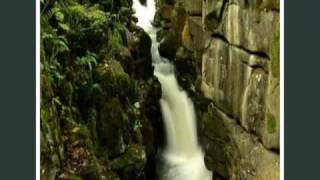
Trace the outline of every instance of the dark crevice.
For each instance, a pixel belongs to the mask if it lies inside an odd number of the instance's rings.
[[[222,6],[221,11],[219,15],[219,23],[220,23],[223,17],[223,15],[225,11],[226,7],[227,9],[226,5],[228,1],[226,0],[224,0]]]
[[[251,54],[259,57],[262,58],[269,60],[270,60],[269,56],[264,52],[258,51],[253,51],[246,48],[242,46],[230,43],[226,38],[226,37],[218,33],[214,33],[211,35],[213,39],[214,38],[219,39],[223,41],[229,45],[235,47],[244,51],[248,53],[249,54]]]
[[[280,149],[273,148],[269,148],[264,145],[261,139],[258,139],[258,141],[263,147],[269,151],[278,155],[280,155]]]
[[[266,8],[266,11],[270,11],[276,13],[280,13],[280,9],[274,8]]]
[[[267,68],[263,66],[258,64],[251,65],[247,62],[242,60],[240,60],[242,64],[246,64],[244,65],[251,67],[253,69],[262,69],[267,76],[269,74],[268,69],[265,69]]]

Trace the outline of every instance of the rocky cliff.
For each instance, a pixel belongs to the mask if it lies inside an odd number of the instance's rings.
[[[242,179],[246,180],[257,179],[279,179],[280,169],[279,149],[280,145],[280,85],[279,69],[280,43],[279,0],[157,0],[157,10],[154,24],[159,27],[158,38],[162,42],[159,48],[161,55],[167,57],[175,63],[178,77],[181,86],[188,90],[190,95],[194,99],[198,112],[200,138],[206,153],[205,159],[207,167],[214,172],[215,179]]]
[[[128,0],[115,1],[111,0],[92,1],[88,0],[42,0],[41,5],[41,126],[40,134],[41,140],[41,165],[40,174],[42,180],[66,179],[71,180],[87,180],[120,179],[124,180],[143,179],[153,176],[155,149],[159,143],[159,139],[154,132],[154,124],[159,124],[161,116],[158,101],[161,95],[161,89],[157,80],[153,76],[153,69],[150,51],[151,41],[148,35],[140,28],[136,26],[137,19],[133,16],[132,1]]]

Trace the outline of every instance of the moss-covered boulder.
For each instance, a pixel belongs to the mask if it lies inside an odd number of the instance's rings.
[[[123,180],[143,180],[144,178],[144,169],[146,161],[146,154],[143,146],[135,144],[130,144],[125,154],[122,156],[111,161],[111,168],[120,174]]]
[[[126,150],[126,146],[127,142],[124,140],[128,138],[125,135],[124,128],[127,123],[128,125],[128,118],[123,110],[119,101],[117,98],[113,98],[104,104],[101,111],[100,112],[100,118],[98,122],[98,135],[100,140],[100,144],[108,149],[108,157],[112,158],[121,154]]]
[[[137,98],[135,89],[134,84],[127,73],[125,73],[121,65],[118,61],[112,60],[106,60],[99,64],[95,70],[95,75],[97,80],[101,85],[101,87],[105,93],[108,97],[113,97],[115,96],[120,98],[124,98],[128,96],[129,94],[129,98],[133,101]]]

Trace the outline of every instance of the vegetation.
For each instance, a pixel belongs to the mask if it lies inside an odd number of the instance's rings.
[[[143,178],[146,155],[141,137],[142,121],[145,117],[140,106],[149,86],[151,86],[153,81],[152,77],[151,56],[148,48],[140,48],[144,31],[135,26],[131,0],[41,0],[41,109],[41,179],[75,179],[79,180],[106,179],[122,179]],[[138,162],[133,167],[132,162]]]

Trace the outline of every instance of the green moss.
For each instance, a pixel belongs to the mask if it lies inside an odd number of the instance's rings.
[[[272,45],[271,54],[271,72],[273,77],[277,78],[279,77],[280,69],[280,33],[279,26],[280,26],[279,22],[275,22],[275,27],[276,27],[274,32]]]
[[[71,33],[76,35],[80,39],[86,35],[100,33],[102,33],[104,27],[107,21],[107,17],[105,13],[99,9],[98,8],[97,6],[93,6],[89,7],[77,4],[75,5],[69,6],[64,9],[62,11],[65,15],[65,23],[69,28],[70,26]]]
[[[274,115],[270,113],[267,113],[267,127],[268,133],[272,134],[276,132],[277,122],[276,124],[276,119]]]
[[[78,176],[74,175],[71,175],[67,178],[70,180],[82,180],[82,178]]]
[[[98,9],[97,6],[88,7],[78,4],[76,5],[70,6],[66,8],[66,10],[70,16],[77,16],[81,19],[86,19],[94,21],[97,20],[101,21],[105,21],[106,20],[106,16],[105,16],[104,12]]]
[[[106,62],[104,63],[106,64],[99,64],[96,70],[97,72],[97,80],[100,81],[102,87],[110,96],[114,96],[118,95],[122,97],[128,96],[131,100],[132,96],[131,98],[130,96],[136,93],[132,92],[135,91],[135,86],[129,75],[125,72],[124,71],[120,63],[120,62],[114,60],[110,60]]]
[[[112,161],[111,164],[112,169],[119,170],[117,169],[129,168],[130,166],[134,166],[138,169],[142,170],[143,169],[146,162],[146,155],[143,146],[132,144],[130,145],[129,146],[127,152],[122,156]]]

